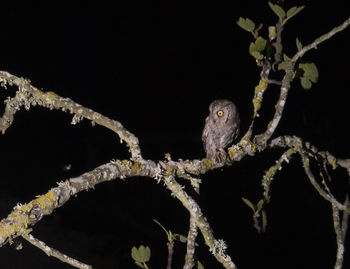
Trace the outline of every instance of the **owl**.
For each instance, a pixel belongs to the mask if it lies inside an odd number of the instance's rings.
[[[216,162],[221,162],[227,159],[227,155],[225,149],[237,136],[239,131],[239,125],[240,121],[238,111],[234,103],[229,100],[225,99],[218,99],[220,100],[215,100],[210,104],[209,109],[210,112],[208,116],[205,121],[205,125],[202,134],[202,139],[207,158],[213,159]]]

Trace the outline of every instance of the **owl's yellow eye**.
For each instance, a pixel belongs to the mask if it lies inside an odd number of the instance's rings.
[[[217,112],[217,114],[219,117],[223,116],[224,112],[221,110]]]

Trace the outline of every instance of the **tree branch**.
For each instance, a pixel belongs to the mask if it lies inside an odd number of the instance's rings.
[[[222,242],[222,240],[216,240],[211,229],[209,224],[206,220],[202,213],[201,209],[194,199],[192,198],[184,191],[182,186],[176,182],[173,174],[165,174],[164,177],[164,182],[166,186],[172,193],[183,205],[190,213],[194,215],[197,227],[199,228],[202,234],[206,244],[209,246],[211,252],[215,257],[225,268],[229,269],[235,269],[236,266],[231,259],[225,252],[226,247],[224,244],[220,244],[217,242]]]
[[[295,63],[298,60],[302,57],[303,57],[305,53],[312,49],[316,48],[318,45],[334,36],[336,34],[342,31],[347,28],[350,24],[350,17],[349,17],[340,25],[332,29],[332,30],[316,39],[311,43],[310,44],[305,46],[292,57],[291,62]]]
[[[18,87],[15,97],[7,99],[4,113],[0,120],[0,130],[3,134],[13,122],[15,113],[23,107],[28,110],[32,106],[39,105],[51,109],[59,109],[74,114],[72,121],[73,125],[84,118],[105,127],[117,133],[121,140],[127,144],[131,154],[131,160],[117,160],[100,166],[95,169],[80,176],[58,183],[58,187],[53,188],[47,193],[23,205],[18,204],[9,215],[0,222],[0,247],[16,236],[21,236],[31,239],[28,235],[28,227],[34,225],[46,215],[51,214],[53,210],[61,206],[73,196],[82,191],[91,188],[102,182],[122,178],[141,176],[150,177],[163,182],[171,192],[183,205],[190,212],[191,220],[190,230],[196,225],[200,230],[211,252],[224,267],[232,269],[237,267],[226,253],[226,243],[222,240],[216,240],[209,224],[203,215],[199,206],[184,190],[182,186],[175,180],[175,176],[192,180],[195,187],[200,185],[191,175],[199,175],[211,170],[233,163],[216,163],[206,158],[202,160],[156,162],[142,159],[138,138],[123,127],[121,123],[110,119],[90,109],[84,107],[67,98],[63,98],[52,92],[43,92],[32,86],[28,80],[14,76],[7,72],[0,71],[0,82],[2,86],[13,85]],[[266,144],[273,134],[279,123],[284,109],[293,75],[295,63],[308,51],[347,27],[350,23],[350,17],[342,24],[303,48],[293,56],[292,60],[286,63],[285,72],[280,90],[280,95],[273,118],[266,129],[265,133],[255,136],[254,143],[250,143],[250,135],[243,137],[240,143],[229,149],[230,160],[239,160],[248,154],[254,154],[256,145],[261,150],[267,148]],[[270,147],[290,144],[301,155],[306,173],[311,183],[319,193],[323,197],[339,210],[344,211],[343,220],[347,218],[350,211],[348,204],[341,204],[331,194],[324,191],[315,179],[309,167],[309,156],[316,156],[313,147],[307,145],[303,146],[299,139],[294,137],[284,137],[275,139],[270,143]],[[256,89],[255,96],[253,101],[255,114],[253,118],[257,116],[263,93],[266,89],[268,82],[268,77],[262,79]],[[330,163],[336,162],[340,166],[345,167],[349,170],[350,164],[345,160],[337,160],[328,153],[317,152],[318,156],[322,156]],[[188,246],[188,259],[191,259],[191,246]],[[189,244],[193,244],[195,237],[194,229],[191,234],[194,238]],[[250,130],[254,122],[254,118],[251,125]]]
[[[339,211],[333,204],[332,208],[333,218],[333,223],[336,236],[337,249],[336,260],[335,264],[334,269],[340,269],[342,268],[344,256],[345,246],[344,247],[346,233],[348,225],[348,219],[349,215],[348,212],[344,211],[343,214],[342,220],[340,220]],[[349,201],[348,196],[347,196],[344,203],[348,208],[349,206]]]
[[[22,234],[22,237],[28,241],[30,243],[37,247],[43,251],[49,256],[55,257],[63,262],[71,265],[74,267],[82,269],[92,269],[92,266],[83,263],[60,252],[59,251],[48,246],[43,242],[39,240],[30,234]]]
[[[185,259],[185,263],[183,269],[191,269],[194,265],[194,258],[193,258],[195,251],[195,243],[198,231],[197,232],[197,227],[194,214],[190,212],[190,222],[188,234],[187,239],[187,249]]]
[[[309,143],[303,143],[301,139],[295,136],[284,136],[282,137],[278,137],[271,141],[270,147],[287,147],[294,148],[298,152],[302,159],[303,166],[306,174],[309,180],[313,187],[317,190],[321,197],[322,197],[340,210],[350,213],[350,209],[348,206],[344,205],[337,201],[335,197],[331,193],[324,190],[322,188],[318,183],[310,168],[310,161],[308,155],[315,159],[321,158],[324,160],[328,160],[324,158],[324,152],[318,152],[317,148],[313,146]],[[328,157],[332,154],[328,153]]]
[[[294,55],[290,61],[284,62],[285,64],[283,68],[285,70],[285,74],[282,80],[282,84],[280,90],[280,96],[275,106],[275,112],[273,118],[269,124],[265,132],[255,137],[254,141],[259,147],[259,149],[263,149],[263,147],[271,137],[275,131],[279,123],[283,113],[291,83],[293,79],[294,69],[296,62],[308,51],[316,47],[323,42],[327,40],[333,36],[337,33],[342,31],[349,26],[350,22],[350,17],[346,21],[337,27],[334,28],[329,32],[325,34],[318,38],[310,44],[304,47]]]
[[[64,98],[59,96],[53,92],[43,92],[31,85],[29,80],[17,77],[5,71],[0,71],[0,82],[3,87],[7,85],[13,86],[17,86],[19,90],[17,92],[15,97],[6,99],[6,105],[4,114],[0,119],[0,131],[4,134],[8,127],[10,127],[14,119],[15,114],[23,105],[27,111],[32,106],[39,105],[51,109],[56,109],[69,112],[74,115],[72,120],[72,124],[75,124],[84,118],[88,119],[94,123],[105,127],[118,134],[121,140],[125,142],[128,146],[133,160],[141,159],[141,150],[140,150],[138,138],[124,128],[120,122],[108,118],[90,109],[84,107],[68,98]]]

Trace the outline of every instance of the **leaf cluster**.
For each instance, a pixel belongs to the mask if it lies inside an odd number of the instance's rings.
[[[291,18],[298,14],[305,6],[301,6],[299,7],[295,6],[291,8],[286,12],[282,7],[276,4],[274,4],[270,2],[268,2],[269,6],[274,13],[278,16],[283,26],[290,18]]]
[[[256,61],[258,65],[262,66],[262,60],[271,58],[272,49],[282,48],[282,44],[277,42],[272,43],[276,36],[276,26],[269,26],[269,38],[265,39],[259,35],[259,31],[262,27],[261,23],[258,28],[256,25],[251,19],[240,17],[236,24],[240,27],[254,36],[255,41],[250,43],[249,48],[249,53]],[[297,69],[294,74],[294,76],[300,79],[301,86],[305,89],[310,89],[313,83],[318,82],[318,71],[316,65],[311,62],[304,62],[299,64]],[[294,6],[286,11],[279,5],[268,2],[270,9],[277,15],[282,27],[291,18],[298,14],[306,6]],[[290,58],[284,54],[283,57],[285,61],[279,62],[278,70],[287,70],[289,64]],[[299,39],[296,37],[296,46],[298,51],[302,50],[303,46]]]
[[[148,246],[146,247],[142,245],[141,244],[139,248],[133,247],[131,251],[131,255],[137,266],[141,268],[148,269],[148,267],[146,263],[149,262],[151,254],[151,251],[149,247]]]

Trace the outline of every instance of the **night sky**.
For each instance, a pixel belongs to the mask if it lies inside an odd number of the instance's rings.
[[[204,157],[201,139],[201,133],[210,102],[218,98],[228,98],[237,104],[241,118],[241,136],[246,131],[252,116],[251,100],[261,72],[247,50],[253,36],[238,27],[236,22],[241,15],[265,26],[260,32],[265,35],[267,26],[275,24],[277,19],[268,6],[267,1],[160,1],[150,0],[103,3],[99,1],[43,1],[3,2],[0,9],[1,34],[0,51],[0,69],[30,80],[37,88],[57,93],[118,121],[139,138],[144,159],[162,160],[165,153],[170,153],[173,159],[198,159]],[[212,227],[216,238],[223,238],[228,244],[228,253],[239,268],[333,268],[335,256],[335,242],[330,205],[317,194],[304,174],[299,157],[295,157],[277,175],[272,186],[272,199],[267,209],[268,227],[266,234],[260,235],[254,230],[250,210],[240,199],[245,197],[255,202],[262,196],[261,181],[263,174],[283,152],[276,150],[267,150],[253,157],[247,157],[232,166],[210,172],[202,176],[201,194],[196,196],[187,183],[179,179],[198,202]],[[151,268],[165,268],[167,260],[166,235],[152,220],[156,219],[173,232],[187,234],[188,224],[188,213],[163,185],[150,178],[132,178],[99,184],[94,190],[81,193],[33,227],[33,235],[60,251],[97,268],[136,268],[130,256],[131,246],[148,245],[152,248]],[[0,218],[6,217],[17,203],[26,203],[56,186],[56,182],[77,176],[113,159],[123,159],[129,156],[126,148],[115,134],[99,126],[92,127],[86,119],[77,125],[70,125],[72,115],[35,106],[29,111],[22,110],[16,115],[14,123],[1,138]],[[349,125],[350,71],[349,66],[350,30],[347,29],[305,55],[305,59],[316,63],[320,75],[318,83],[308,91],[303,90],[297,80],[293,82],[284,114],[275,135],[296,135],[341,158],[350,158]],[[296,51],[295,37],[305,45],[343,22],[350,15],[350,1],[285,1],[286,7],[306,5],[305,9],[287,23],[283,33],[285,53],[291,57]],[[0,269],[35,268],[71,268],[23,241],[23,248],[20,252],[8,244],[0,249]],[[272,85],[266,95],[255,131],[262,132],[272,116],[279,93],[278,87]],[[332,171],[332,186],[341,201],[349,190],[346,170]],[[197,256],[206,268],[222,268],[210,254],[200,234],[198,240]],[[179,242],[175,247],[174,268],[182,268],[186,246]],[[5,90],[0,88],[0,99],[15,95],[14,89]],[[344,268],[350,268],[350,246],[346,251]]]

